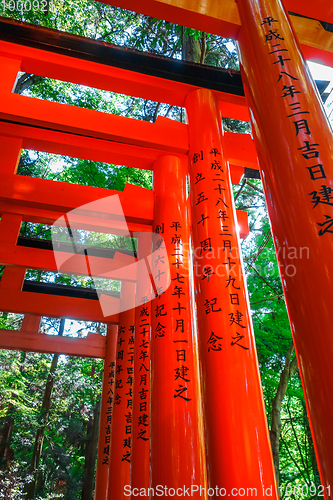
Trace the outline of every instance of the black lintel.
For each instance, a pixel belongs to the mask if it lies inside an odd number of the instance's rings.
[[[26,292],[39,293],[62,296],[94,300],[98,300],[98,297],[96,289],[90,289],[82,287],[78,287],[66,285],[51,283],[36,282],[25,279],[22,291]],[[103,294],[111,296],[116,298],[120,298],[120,292],[114,291],[103,290]]]
[[[260,172],[259,170],[245,167],[244,170],[244,178],[251,179],[261,179]]]
[[[23,237],[19,237],[17,243],[18,246],[21,246],[39,249],[43,249],[53,251],[58,251],[67,252],[73,254],[74,250],[73,244],[70,242],[60,242],[48,240],[37,238]],[[88,256],[93,256],[106,258],[113,259],[116,252],[120,252],[119,253],[136,257],[136,252],[129,250],[90,246],[88,245],[76,244],[75,249],[77,254],[85,254],[86,249]]]
[[[133,49],[119,47],[102,41],[98,41],[56,30],[26,23],[0,16],[0,39],[6,41],[90,61],[133,71],[144,74],[189,84],[195,86],[237,95],[244,96],[244,92],[240,72],[235,70],[218,68],[150,54]]]

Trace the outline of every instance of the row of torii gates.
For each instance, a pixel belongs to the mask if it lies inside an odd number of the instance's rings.
[[[25,314],[20,332],[0,331],[0,345],[5,348],[105,358],[95,497],[99,500],[156,496],[158,484],[167,496],[186,496],[189,490],[193,498],[254,495],[246,490],[255,487],[257,498],[278,498],[252,327],[236,228],[236,220],[246,236],[247,214],[235,212],[230,181],[238,183],[245,168],[257,169],[259,161],[276,249],[308,248],[307,258],[290,259],[290,252],[279,252],[279,264],[325,497],[332,498],[330,487],[333,476],[333,334],[331,304],[333,288],[333,196],[332,133],[306,67],[288,15],[279,0],[238,0],[237,5],[231,0],[223,2],[143,1],[120,0],[112,4],[239,40],[242,79],[247,101],[237,73],[132,53],[93,41],[2,18],[0,50],[2,72],[0,118],[1,149],[0,260],[5,267],[0,286],[0,309]],[[188,125],[159,117],[154,124],[18,95],[12,92],[19,71],[91,86],[186,108]],[[129,185],[121,192],[20,176],[15,172],[23,148],[154,170],[154,192]],[[86,205],[118,193],[129,235],[141,233],[136,257],[116,251],[108,255],[82,253],[67,261],[63,256],[64,246],[51,250],[47,242],[25,242],[18,236],[22,220],[52,225],[72,211],[70,227],[113,234],[125,234],[123,222],[114,214]],[[62,272],[98,276],[96,269],[107,267],[107,277],[123,281],[120,294],[107,295],[106,318],[98,301],[84,296],[63,296],[23,280],[27,268],[58,272],[60,258]],[[291,16],[305,55],[317,55],[332,64],[333,35],[314,19],[333,23],[333,8],[322,2],[288,0],[287,9],[305,17]],[[38,333],[41,315],[108,322],[108,338],[90,334],[86,339],[56,338]],[[255,149],[250,135],[222,133],[221,116],[252,121]],[[138,263],[148,262],[151,251],[150,280],[144,279]],[[295,266],[296,272],[288,273],[289,265]]]

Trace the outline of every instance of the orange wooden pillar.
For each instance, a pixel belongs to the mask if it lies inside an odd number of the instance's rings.
[[[22,140],[8,137],[0,136],[0,149],[1,153],[0,166],[0,176],[4,173],[10,173],[15,174],[18,166],[21,154],[22,144]]]
[[[41,320],[41,316],[37,315],[27,314],[25,314],[22,323],[21,330],[25,332],[29,332],[38,333],[39,331]]]
[[[322,483],[327,498],[332,498],[333,470],[332,450],[333,446],[333,401],[331,396],[333,388],[333,347],[331,306],[333,291],[333,151],[332,132],[307,67],[304,62],[287,14],[279,0],[237,0],[242,22],[239,40],[242,76],[246,91],[267,201],[287,304],[310,420]]]
[[[134,361],[133,417],[132,432],[131,484],[134,499],[140,491],[148,492],[150,477],[150,349],[151,327],[151,282],[148,275],[138,275],[136,286],[136,304],[138,304],[135,310],[135,336]],[[138,260],[140,261],[151,254],[152,244],[152,240],[151,233],[140,233],[138,240]],[[142,495],[141,498],[149,498],[149,495]]]
[[[0,284],[0,289],[2,290],[21,291],[23,287],[26,269],[22,267],[10,266],[5,266],[1,279]]]
[[[3,213],[0,222],[0,246],[10,245],[12,246],[16,245],[20,231],[22,220],[22,216],[15,214]],[[22,267],[6,265],[3,271],[0,284],[0,288],[15,291],[21,291],[23,286],[26,272],[26,268]],[[34,323],[34,319],[23,318],[23,322],[29,324],[30,320]],[[35,327],[37,326],[35,322]],[[40,317],[39,322],[40,324]]]
[[[95,500],[107,500],[108,496],[109,471],[110,465],[110,452],[113,404],[115,380],[117,340],[117,326],[109,324],[107,327],[107,335],[102,388],[100,421],[97,458],[95,488]]]
[[[121,287],[120,312],[117,343],[116,366],[116,373],[113,404],[112,431],[111,434],[108,500],[120,500],[129,496],[125,494],[130,486],[131,443],[132,439],[131,435],[132,421],[133,385],[134,341],[135,309],[134,311],[135,297],[135,282],[123,282]],[[132,309],[124,309],[132,304]]]
[[[228,165],[223,156],[223,135],[218,103],[211,91],[200,89],[190,94],[186,101],[189,123],[190,145],[190,174],[194,259],[195,288],[197,304],[199,348],[202,376],[208,479],[210,488],[220,488],[228,497],[240,488],[256,488],[258,498],[265,496],[262,488],[271,488],[273,498],[278,498],[259,373],[254,339],[242,266],[238,237],[235,224],[236,220]],[[243,490],[238,495],[242,496]]]
[[[11,246],[16,245],[19,236],[22,220],[22,216],[17,214],[3,213],[0,220],[0,244],[5,245],[9,245]]]
[[[155,194],[154,217],[154,232],[159,234],[165,239],[155,239],[153,249],[158,252],[152,263],[154,280],[158,296],[152,303],[151,414],[151,451],[152,487],[155,491],[158,484],[164,488],[174,488],[179,496],[184,495],[184,488],[193,488],[193,498],[205,498],[204,491],[195,490],[195,486],[206,488],[206,478],[202,424],[202,415],[196,349],[193,332],[189,277],[189,217],[186,196],[187,163],[174,156],[163,156],[154,163],[154,190]],[[164,273],[171,273],[171,284],[167,290],[160,294],[158,285],[159,277]],[[160,257],[158,250],[165,246],[168,262]]]
[[[22,144],[22,140],[3,136],[0,136],[0,150],[1,154],[0,161],[0,173],[16,173],[17,168],[21,153]],[[0,65],[2,69],[2,76],[0,84],[0,93],[3,99],[5,99],[7,94],[11,94],[16,82],[18,73],[21,68],[21,61],[18,60],[0,56]]]
[[[7,92],[7,95],[13,91],[18,77],[18,73],[21,69],[21,61],[10,57],[6,57],[0,56],[0,63],[2,70],[2,76],[0,84],[0,91],[3,98]]]

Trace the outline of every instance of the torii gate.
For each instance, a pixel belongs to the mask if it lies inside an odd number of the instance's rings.
[[[165,495],[190,489],[193,497],[249,495],[247,488],[256,490],[258,498],[277,495],[246,291],[242,270],[229,175],[236,180],[245,168],[256,168],[258,155],[276,248],[309,247],[309,258],[292,262],[297,273],[288,274],[288,254],[279,252],[279,263],[325,496],[331,498],[330,482],[333,477],[331,416],[332,346],[329,299],[332,288],[332,141],[331,131],[303,60],[295,34],[282,4],[277,0],[238,0],[238,13],[235,2],[207,2],[205,6],[190,2],[152,0],[140,3],[140,12],[239,40],[242,76],[247,102],[231,80],[237,77],[209,68],[200,83],[191,76],[191,68],[180,77],[175,69],[168,79],[161,78],[168,61],[142,72],[142,58],[134,71],[128,61],[102,64],[109,53],[105,45],[97,58],[80,49],[89,42],[73,36],[57,35],[43,28],[30,28],[3,19],[0,52],[4,76],[1,82],[3,101],[0,108],[2,156],[0,260],[6,266],[0,285],[0,309],[26,314],[21,331],[10,339],[1,331],[1,347],[101,356],[106,358],[97,470],[96,499],[124,499],[144,487],[147,498],[163,486]],[[123,281],[121,295],[108,298],[116,309],[125,301],[132,301],[132,308],[107,317],[109,332],[106,345],[100,340],[50,342],[37,333],[40,315],[106,321],[97,302],[82,297],[64,297],[29,291],[24,283],[25,268],[57,270],[54,256],[46,249],[17,245],[21,220],[52,223],[66,212],[111,194],[119,194],[130,232],[157,232],[164,238],[152,250],[167,251],[171,286],[161,294],[156,286],[160,258],[151,265],[157,296],[152,302],[143,300],[150,285],[118,270],[129,263],[126,255],[115,254],[110,273]],[[160,118],[153,124],[11,94],[19,70],[187,107],[188,125]],[[21,177],[15,174],[22,147],[154,170],[154,193],[128,185],[123,193]],[[317,20],[291,17],[306,56],[319,55],[332,64],[332,36]],[[289,11],[333,23],[333,8],[320,2],[287,1]],[[121,230],[115,221],[90,212],[74,220],[74,227],[116,233]],[[222,133],[221,112],[223,116],[251,120],[256,152],[249,135]],[[68,266],[67,272],[85,273],[81,258]],[[198,330],[196,335],[191,295],[192,285],[195,289]],[[137,9],[130,0],[118,0],[117,6]],[[191,197],[187,198],[186,179],[189,172]],[[76,46],[76,57],[68,53],[69,46]],[[46,51],[43,42],[46,36],[50,50]],[[139,259],[147,251],[138,247]]]

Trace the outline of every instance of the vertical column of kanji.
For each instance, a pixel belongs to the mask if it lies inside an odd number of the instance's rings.
[[[306,398],[322,482],[327,497],[332,498],[333,468],[332,452],[333,446],[333,400],[331,396],[333,388],[333,336],[326,333],[332,331],[331,299],[333,292],[333,151],[332,132],[307,67],[303,60],[298,42],[291,27],[288,15],[279,0],[239,0],[238,5],[242,23],[239,39],[242,75],[249,104],[255,141],[259,157],[267,203],[280,267],[280,271]]]
[[[170,156],[163,156],[154,163],[154,190],[155,194],[154,217],[154,231],[164,238],[155,238],[153,245],[154,252],[152,261],[153,275],[158,297],[152,302],[152,353],[151,368],[152,372],[151,405],[151,452],[152,486],[155,490],[157,485],[167,488],[180,488],[185,496],[190,492],[192,485],[193,498],[200,498],[200,486],[204,489],[206,485],[201,403],[198,379],[198,370],[195,353],[196,347],[193,337],[189,277],[189,232],[190,228],[186,197],[187,164],[185,160]],[[163,294],[159,289],[159,277],[168,271],[171,276],[171,284]],[[160,256],[163,246],[169,262],[165,262],[165,257]],[[185,494],[182,489],[191,488]],[[203,491],[201,498],[205,497]]]
[[[222,145],[223,135],[218,103],[210,91],[201,89],[190,94],[186,101],[189,123],[190,145],[190,175],[196,296],[197,304],[199,348],[203,383],[205,433],[207,445],[207,463],[209,487],[226,488],[226,495],[230,495],[232,488],[256,488],[259,499],[264,495],[263,488],[271,488],[273,498],[277,496],[274,473],[253,333],[242,267],[228,164],[223,157]]]
[[[124,498],[128,498],[130,489],[131,440],[133,389],[134,338],[135,312],[134,308],[135,302],[135,283],[129,282],[122,282],[121,289],[120,309],[118,331],[116,361],[116,371],[113,406],[110,458],[108,500],[119,500]]]
[[[117,326],[109,324],[107,328],[106,350],[105,354],[103,380],[102,388],[100,421],[97,458],[95,488],[95,500],[106,500],[108,496],[109,468],[110,462],[111,427],[113,406],[114,389],[117,340]]]
[[[132,445],[131,476],[131,485],[132,489],[138,488],[142,492],[148,492],[150,476],[150,346],[151,324],[151,281],[147,270],[147,274],[138,275],[136,291],[135,341],[134,356],[134,375],[133,408]],[[138,261],[145,260],[145,257],[151,254],[152,238],[150,233],[140,233],[138,240]],[[141,494],[141,498],[147,498],[150,496]]]

